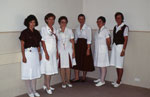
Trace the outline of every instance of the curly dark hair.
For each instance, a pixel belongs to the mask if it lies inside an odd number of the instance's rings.
[[[24,21],[24,25],[27,27],[29,27],[29,22],[32,22],[30,21],[35,20],[35,24],[36,22],[35,26],[38,26],[38,22],[36,17],[33,15],[29,15]]]
[[[68,23],[68,20],[66,16],[61,16],[58,20],[59,25],[61,23],[61,19],[62,21],[63,19],[67,21],[65,22]]]
[[[97,18],[97,22],[100,18],[103,22],[104,23],[106,23],[106,21],[105,17],[101,16]]]
[[[44,21],[45,19],[45,23],[47,23],[46,20],[51,17],[53,17],[55,21],[56,17],[53,13],[49,13],[45,16]]]

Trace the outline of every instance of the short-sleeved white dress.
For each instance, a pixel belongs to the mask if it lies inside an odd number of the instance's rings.
[[[72,57],[73,49],[72,48],[72,44],[70,40],[73,39],[74,39],[74,35],[71,29],[67,28],[66,27],[64,32],[61,32],[61,31],[60,27],[57,31],[58,45],[58,51],[60,56],[59,61],[59,68],[70,68],[75,65],[76,65],[76,63],[75,58]]]
[[[42,53],[41,68],[41,73],[44,74],[49,75],[53,75],[58,73],[58,68],[56,54],[57,51],[56,46],[57,45],[56,40],[56,30],[53,26],[53,33],[52,31],[47,25],[44,27],[42,27],[41,31],[42,41],[44,41],[46,46],[47,51],[49,55],[49,60],[46,59],[45,54],[43,49],[42,48]]]
[[[94,65],[97,67],[105,67],[110,66],[109,59],[108,49],[106,41],[106,39],[110,37],[110,33],[108,29],[107,30],[105,26],[104,26],[99,30],[101,31],[97,31],[95,34],[95,48],[94,61]]]

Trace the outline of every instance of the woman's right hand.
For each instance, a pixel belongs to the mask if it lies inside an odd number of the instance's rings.
[[[48,53],[45,54],[46,60],[49,60],[50,59]]]
[[[24,56],[22,60],[25,64],[27,61],[26,57]]]

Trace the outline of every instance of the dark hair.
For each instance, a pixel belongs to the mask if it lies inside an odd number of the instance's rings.
[[[100,18],[103,22],[104,23],[106,23],[106,21],[105,17],[101,16],[99,18],[98,16],[97,22]]]
[[[36,17],[33,15],[29,15],[24,21],[24,25],[27,27],[29,27],[29,22],[32,22],[30,21],[35,20],[35,26],[38,26],[38,22]]]
[[[122,23],[124,21],[124,17],[123,13],[119,12],[116,12],[115,15],[115,20],[117,16],[120,15],[121,15],[122,19]]]
[[[46,20],[51,17],[53,17],[55,21],[56,17],[53,13],[48,13],[45,17],[44,19],[46,24],[48,22]]]
[[[79,14],[78,17],[79,20],[79,17],[84,17],[84,19],[86,19],[84,14]]]
[[[67,21],[65,22],[68,23],[68,20],[66,16],[61,16],[58,20],[59,25],[61,23],[61,19],[62,21],[63,19]]]

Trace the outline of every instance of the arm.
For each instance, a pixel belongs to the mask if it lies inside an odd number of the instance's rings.
[[[40,61],[42,59],[40,46],[38,47],[39,59]]]
[[[74,43],[75,43],[73,38],[72,40],[71,38],[72,48],[73,52],[72,57],[75,58],[75,48]]]
[[[110,49],[111,51],[111,41],[110,32],[111,31],[107,30],[106,34],[105,38],[106,36],[106,43],[109,51]]]
[[[41,44],[42,42],[42,47],[44,51],[46,59],[49,60],[49,56],[46,48],[45,41],[42,40]]]
[[[126,46],[127,48],[128,36],[129,28],[127,26],[124,31],[124,41],[123,48],[121,54],[121,56],[124,56],[125,54]]]
[[[90,27],[87,32],[88,33],[87,36],[87,56],[91,55],[90,54],[91,44],[92,36],[92,32]]]
[[[21,42],[21,48],[22,56],[23,58],[22,60],[25,64],[27,61],[25,55],[24,45],[24,41],[22,39]]]
[[[124,56],[125,54],[125,52],[128,40],[128,36],[125,36],[124,39],[125,40],[124,43],[123,48],[121,54],[121,56]]]
[[[106,43],[107,43],[108,50],[111,50],[111,46],[110,48],[111,42],[111,38],[110,37],[106,39]]]
[[[58,37],[56,36],[55,35],[56,39],[56,48],[57,50],[56,55],[57,59],[59,59],[59,55],[58,48]]]

